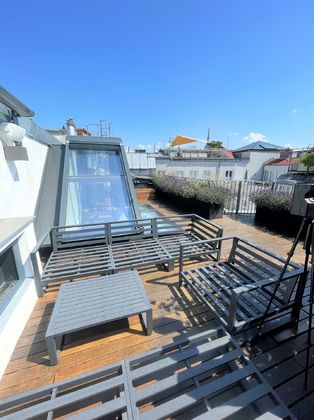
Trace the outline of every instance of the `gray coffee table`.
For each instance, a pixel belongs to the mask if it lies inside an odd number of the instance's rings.
[[[145,326],[147,336],[152,333],[152,307],[147,296],[137,271],[134,270],[100,277],[93,279],[62,284],[59,291],[57,298],[45,337],[51,365],[57,364],[63,336],[69,333],[112,321],[129,317],[135,315],[139,315],[142,322]]]

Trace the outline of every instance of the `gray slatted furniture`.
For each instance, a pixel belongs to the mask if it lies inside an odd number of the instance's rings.
[[[35,417],[51,419],[71,414],[71,419],[117,418],[134,419],[153,419],[176,418],[184,419],[199,418],[223,419],[228,418],[262,419],[295,418],[254,366],[243,354],[237,345],[223,328],[204,331],[192,336],[182,336],[175,339],[174,343],[85,374],[0,401],[0,414],[5,420],[26,419]]]
[[[62,338],[65,334],[135,315],[139,315],[142,322],[145,325],[146,333],[151,335],[152,329],[152,307],[147,296],[137,271],[128,271],[94,279],[62,284],[60,288],[46,334],[46,341],[51,365],[57,364]]]
[[[185,252],[190,253],[189,246],[181,246],[179,286],[184,285],[193,293],[200,297],[224,325],[231,331],[242,328],[261,319],[264,313],[274,287],[274,283],[278,278],[285,261],[285,259],[245,240],[235,237],[225,237],[216,241],[232,240],[232,247],[227,259],[214,264],[210,264],[184,271],[183,264]],[[299,265],[291,262],[276,295],[269,312],[269,317],[277,312],[291,308],[294,304],[294,291],[297,281],[304,269]]]
[[[43,288],[61,281],[114,273],[123,270],[158,265],[164,265],[169,270],[174,269],[174,261],[179,258],[179,244],[192,244],[201,240],[221,237],[223,233],[222,228],[196,215],[183,215],[185,216],[164,217],[98,224],[79,226],[53,227],[50,233],[52,248],[52,252],[41,274],[38,263],[38,251],[45,238],[41,239],[31,254],[38,296],[43,296]],[[195,245],[201,248],[218,261],[220,254],[220,242],[213,244]]]

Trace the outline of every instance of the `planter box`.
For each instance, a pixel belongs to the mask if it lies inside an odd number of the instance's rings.
[[[293,215],[291,215],[289,211],[284,210],[280,211],[276,211],[263,207],[256,206],[255,223],[262,225],[283,233],[294,236],[296,235],[298,231],[302,221],[302,217]]]
[[[175,207],[187,213],[194,213],[208,220],[212,219],[221,218],[223,217],[223,206],[216,205],[212,205],[201,201],[194,198],[190,199],[185,198],[176,196],[172,194],[166,193],[156,188],[155,189],[156,198],[157,197],[171,204],[172,207]]]

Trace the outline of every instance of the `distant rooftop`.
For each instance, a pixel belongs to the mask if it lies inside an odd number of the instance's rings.
[[[266,150],[285,150],[285,148],[281,146],[275,145],[267,142],[261,141],[256,141],[258,142],[251,143],[249,144],[234,150],[233,152],[248,151],[260,150],[258,151]]]
[[[286,166],[292,164],[296,164],[300,162],[300,158],[294,158],[282,159],[278,158],[280,159],[273,159],[265,163],[265,167],[266,165],[275,166]]]

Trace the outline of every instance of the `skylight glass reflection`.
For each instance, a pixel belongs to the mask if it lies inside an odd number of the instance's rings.
[[[119,151],[98,149],[69,149],[69,166],[66,217],[66,225],[79,224],[86,224],[102,222],[122,221],[134,218],[124,172]]]

